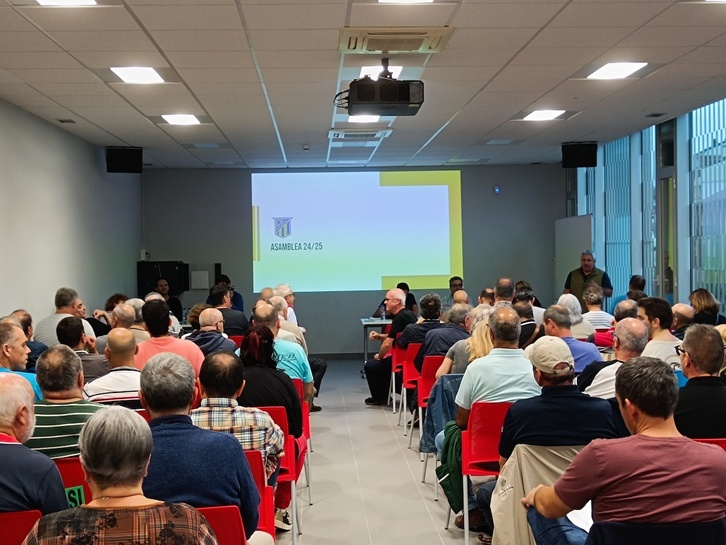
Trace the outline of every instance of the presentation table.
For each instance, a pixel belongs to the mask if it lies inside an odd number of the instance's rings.
[[[361,323],[363,327],[363,333],[364,337],[363,344],[364,351],[363,356],[364,364],[367,362],[369,354],[369,332],[371,328],[383,327],[392,323],[392,320],[388,319],[372,318],[361,318]]]

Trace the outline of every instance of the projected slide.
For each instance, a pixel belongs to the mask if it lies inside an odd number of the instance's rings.
[[[448,277],[463,272],[461,220],[460,171],[392,172],[365,172],[252,173],[254,291],[283,282],[290,283],[297,292],[347,291],[388,289],[405,280],[412,289],[432,289],[448,287]]]

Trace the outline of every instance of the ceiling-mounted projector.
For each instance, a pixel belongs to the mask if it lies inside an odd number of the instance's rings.
[[[382,62],[383,70],[376,81],[368,76],[352,81],[348,90],[342,91],[336,95],[334,102],[337,107],[347,109],[349,116],[369,115],[388,116],[411,116],[416,115],[424,101],[424,83],[419,80],[394,80],[388,68],[388,58],[383,58]]]

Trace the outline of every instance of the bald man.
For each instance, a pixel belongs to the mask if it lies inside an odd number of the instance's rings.
[[[111,328],[124,328],[129,329],[134,325],[136,318],[136,312],[133,306],[125,303],[122,303],[115,306],[110,315],[110,321]],[[96,349],[99,354],[103,354],[105,351],[108,335],[103,335],[96,338]]]
[[[68,505],[61,477],[55,463],[46,456],[29,449],[22,444],[32,436],[35,425],[34,404],[34,392],[28,381],[19,376],[11,374],[2,374],[0,378],[0,458],[3,462],[0,466],[0,512],[13,512],[39,509],[44,515],[66,509]]]
[[[197,345],[203,353],[205,357],[213,352],[221,350],[233,352],[238,348],[234,342],[223,335],[225,320],[221,311],[216,308],[210,308],[202,311],[199,316],[200,329],[191,333],[186,339]]]
[[[687,328],[694,323],[694,309],[690,305],[682,303],[678,303],[672,306],[673,320],[671,327],[673,336],[683,341]]]
[[[83,389],[83,396],[86,400],[99,403],[119,404],[135,410],[142,409],[138,396],[140,377],[140,372],[134,365],[134,357],[137,351],[137,342],[131,330],[124,328],[114,328],[108,335],[105,355],[109,362],[111,368],[108,374],[86,384]]]

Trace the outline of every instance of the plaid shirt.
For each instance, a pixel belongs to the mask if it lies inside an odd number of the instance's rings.
[[[204,429],[233,434],[240,443],[244,450],[257,450],[262,452],[265,458],[268,477],[276,468],[279,456],[283,455],[285,437],[281,429],[273,421],[267,413],[259,409],[239,406],[235,399],[221,398],[206,398],[201,401],[201,406],[191,412],[192,423]]]

